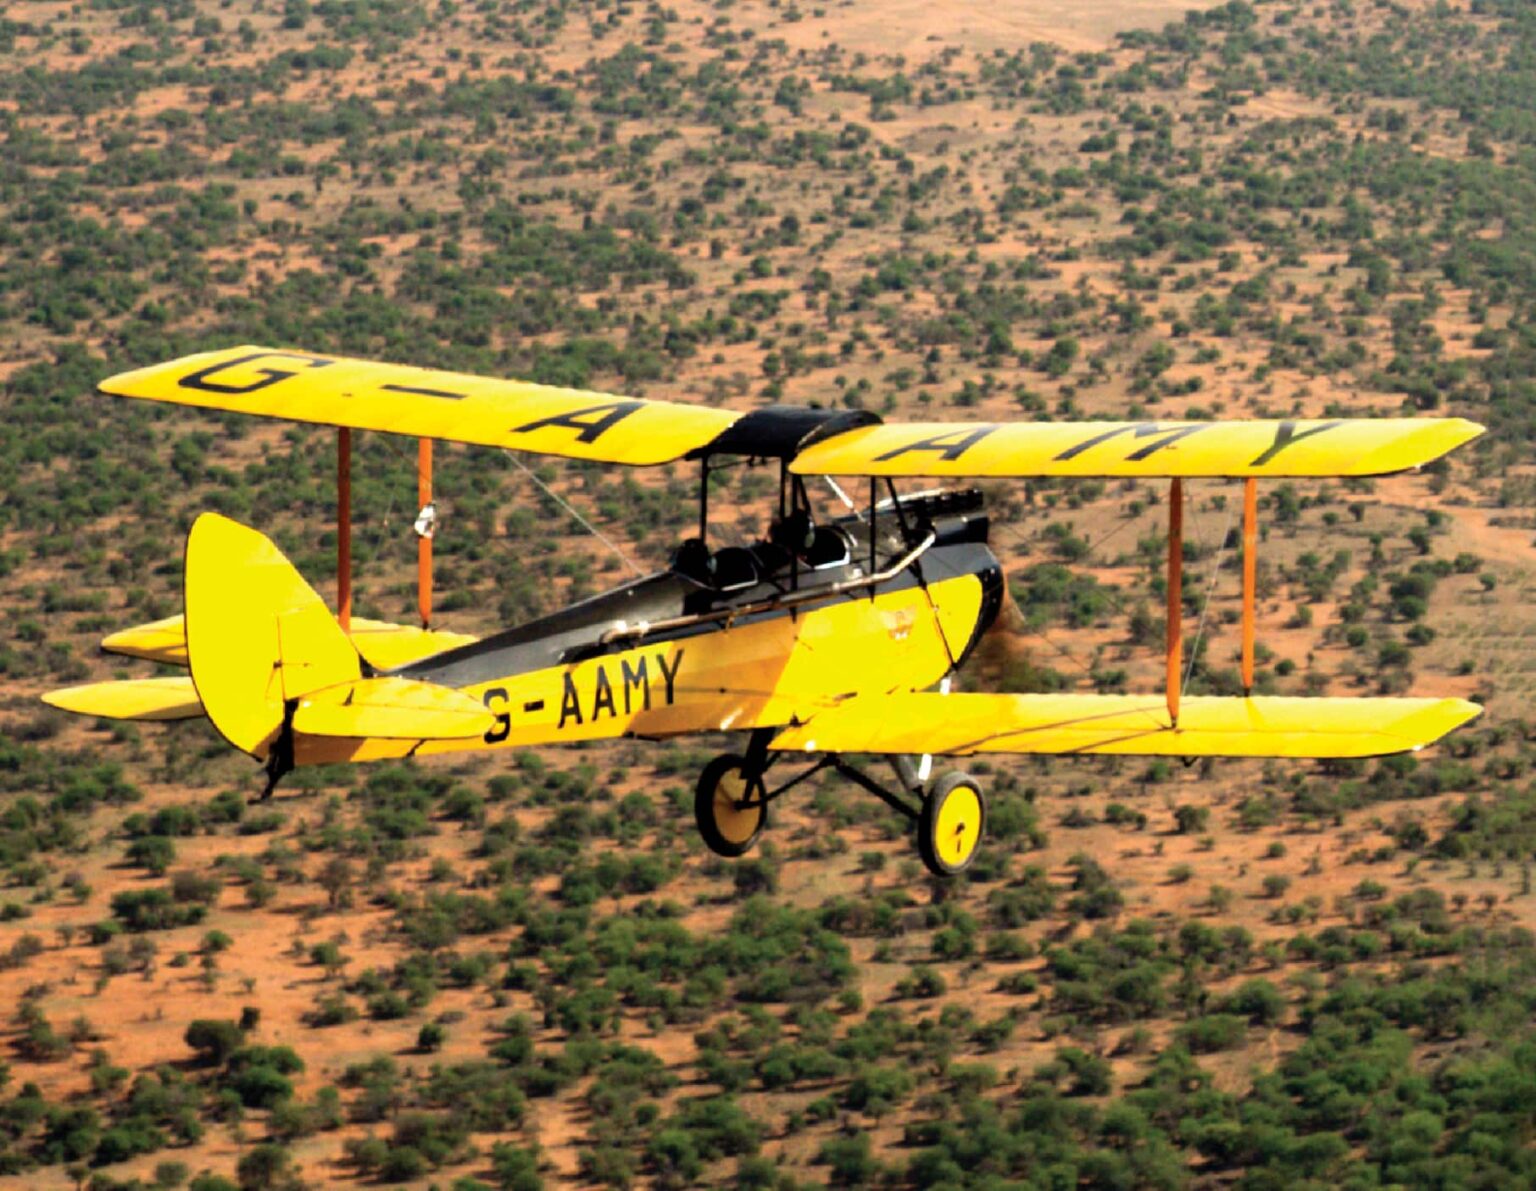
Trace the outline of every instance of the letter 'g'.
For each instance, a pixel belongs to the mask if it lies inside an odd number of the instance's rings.
[[[261,379],[245,385],[228,384],[208,379],[216,374],[256,360],[281,359],[298,361],[308,368],[324,367],[334,362],[330,359],[294,353],[263,351],[219,362],[180,378],[177,383],[181,387],[202,391],[226,394],[247,394],[267,387],[297,374],[293,371],[271,368],[258,368]]]

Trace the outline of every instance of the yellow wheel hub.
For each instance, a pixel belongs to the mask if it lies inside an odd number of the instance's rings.
[[[962,784],[951,788],[934,818],[934,852],[946,866],[956,868],[964,866],[978,845],[981,833],[983,812],[980,796],[972,786]]]
[[[721,775],[715,789],[713,799],[713,813],[716,825],[722,837],[734,845],[741,845],[750,841],[760,826],[763,810],[762,804],[740,807],[736,804],[746,796],[746,782],[739,769]]]

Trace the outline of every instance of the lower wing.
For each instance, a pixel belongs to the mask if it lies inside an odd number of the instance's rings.
[[[770,745],[775,750],[865,753],[965,755],[980,753],[1137,755],[1314,758],[1362,758],[1419,750],[1482,713],[1475,703],[1453,698],[1190,697],[1183,700],[1177,724],[1172,724],[1162,696],[1049,694],[912,693],[851,700],[780,733]]]
[[[480,703],[449,688],[392,677],[362,678],[315,692],[299,701],[294,713],[294,729],[312,736],[424,740],[455,740],[480,737],[495,721]],[[159,722],[203,717],[206,713],[190,675],[129,680],[109,681],[50,691],[42,697],[49,705],[79,714],[112,719]]]
[[[370,665],[379,670],[393,669],[475,641],[474,636],[354,617],[350,621],[349,634],[357,650]],[[119,631],[105,638],[100,645],[104,651],[170,665],[187,666],[185,618],[179,614],[161,620]]]

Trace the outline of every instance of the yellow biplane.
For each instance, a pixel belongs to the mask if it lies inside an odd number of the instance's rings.
[[[775,406],[742,413],[247,345],[113,376],[100,387],[105,394],[331,425],[338,429],[338,614],[261,533],[209,512],[192,525],[185,552],[184,615],[108,636],[106,650],[187,666],[188,676],[92,684],[47,694],[50,704],[88,715],[157,721],[205,715],[229,743],[266,764],[266,796],[293,766],[623,738],[659,739],[697,732],[743,732],[743,751],[716,757],[701,774],[694,806],[702,837],[715,852],[738,857],[757,840],[769,802],[828,766],[915,821],[921,858],[938,875],[956,874],[973,859],[985,825],[985,800],[977,781],[959,772],[932,778],[931,757],[989,753],[1356,758],[1420,749],[1479,714],[1477,705],[1453,698],[1181,697],[1182,479],[1235,478],[1244,482],[1242,675],[1252,690],[1258,479],[1378,475],[1418,468],[1478,436],[1483,428],[1461,419],[1274,420],[1225,422],[884,424],[871,412]],[[483,640],[431,630],[431,533],[420,538],[420,628],[351,618],[350,432],[360,429],[419,436],[421,505],[431,514],[431,441],[441,439],[630,466],[696,461],[700,472],[698,534],[678,546],[668,568]],[[1170,479],[1166,690],[1152,695],[949,693],[949,680],[999,612],[1005,587],[976,490],[899,495],[891,480],[901,477],[1125,477]],[[749,546],[709,546],[708,492],[711,469],[742,462],[778,466],[778,505],[766,538]],[[807,476],[868,478],[868,506],[817,522],[804,483]],[[895,789],[874,780],[848,754],[884,755],[894,761]],[[807,769],[769,789],[770,766],[805,753]]]

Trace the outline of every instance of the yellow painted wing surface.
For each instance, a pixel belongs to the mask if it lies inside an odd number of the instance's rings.
[[[350,622],[350,636],[353,644],[369,664],[379,670],[393,669],[477,641],[472,635],[441,630],[426,630],[415,626],[401,625],[355,617]]]
[[[353,644],[369,664],[379,670],[393,669],[477,641],[472,635],[353,617],[349,631]],[[186,666],[187,660],[184,616],[178,615],[113,633],[102,641],[102,648],[110,652],[168,664]]]
[[[1189,697],[1183,699],[1177,728],[1172,726],[1162,697],[1142,695],[1053,695],[911,693],[851,700],[777,736],[769,747],[784,750],[918,754],[1020,753],[1315,758],[1360,758],[1417,750],[1475,718],[1482,708],[1462,699],[1395,698]]]
[[[361,680],[311,694],[298,702],[293,721],[295,731],[315,736],[415,740],[480,738],[494,725],[494,716],[478,701],[452,688],[395,677],[380,677]]]
[[[108,652],[171,665],[187,666],[185,627],[184,617],[178,614],[161,620],[119,631],[103,639],[100,647]]]
[[[843,432],[802,450],[790,464],[794,473],[841,475],[1018,477],[1041,476],[1212,477],[1307,477],[1380,475],[1417,468],[1478,437],[1484,428],[1461,418],[1441,419],[1365,419],[1204,422],[922,423],[875,425]]]
[[[494,446],[604,462],[639,465],[669,462],[709,442],[741,416],[731,411],[397,365],[252,346],[244,346],[186,357],[111,377],[99,387],[106,394],[309,422]]]
[[[78,714],[115,719],[143,721],[170,721],[200,717],[205,713],[190,676],[177,676],[93,683],[49,692],[41,697],[49,705]]]

